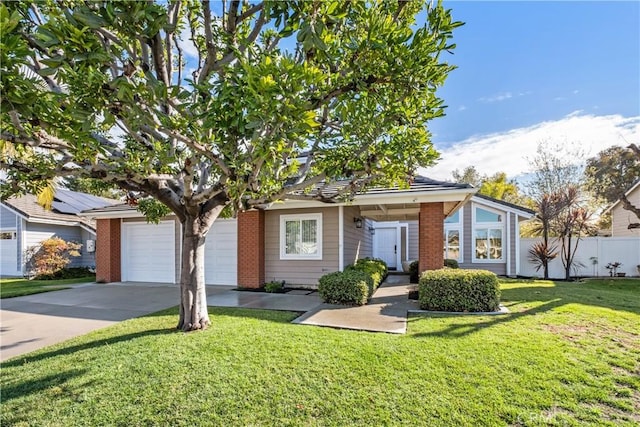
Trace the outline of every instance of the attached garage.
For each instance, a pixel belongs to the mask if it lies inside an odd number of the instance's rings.
[[[0,276],[20,276],[22,273],[18,270],[17,265],[18,254],[17,247],[18,247],[17,240],[17,233],[14,231],[8,231],[4,230],[0,232]]]
[[[175,283],[175,267],[176,263],[175,252],[175,221],[163,221],[158,224],[149,224],[145,222],[122,222],[122,281],[171,283]]]
[[[219,219],[215,221],[206,238],[205,249],[205,283],[209,284],[237,286],[237,220],[233,219]]]

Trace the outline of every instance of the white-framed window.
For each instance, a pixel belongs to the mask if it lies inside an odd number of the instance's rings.
[[[463,247],[462,243],[463,239],[462,216],[462,207],[452,215],[445,219],[444,226],[444,234],[443,238],[444,244],[444,259],[453,259],[459,262],[463,262],[463,253],[462,249]]]
[[[12,230],[0,230],[0,240],[14,240],[17,238],[17,234],[16,231]]]
[[[473,213],[473,260],[476,262],[504,262],[504,255],[505,213],[483,207],[475,206]]]
[[[314,213],[312,214],[304,214],[280,215],[280,259],[287,260],[305,260],[307,259],[322,260],[322,213]]]

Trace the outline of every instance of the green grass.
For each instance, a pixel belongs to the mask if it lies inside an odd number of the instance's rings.
[[[519,426],[638,425],[640,418],[640,280],[603,280],[577,284],[547,281],[503,282],[502,299],[512,312],[502,316],[411,316],[407,335],[360,332],[289,324],[295,313],[237,309],[211,308],[213,325],[206,331],[186,334],[172,330],[177,318],[175,309],[132,320],[3,363],[0,370],[2,409],[0,424],[24,426],[109,425],[281,425],[285,426],[406,425],[512,425]]]
[[[0,279],[0,298],[8,298],[53,291],[70,288],[65,285],[89,282],[95,282],[95,276],[88,276],[86,277],[69,279],[53,280],[29,280],[20,278],[12,279]]]

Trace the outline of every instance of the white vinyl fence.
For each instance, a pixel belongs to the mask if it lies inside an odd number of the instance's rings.
[[[608,263],[619,262],[623,264],[616,271],[629,276],[639,276],[637,266],[640,265],[640,237],[589,237],[580,240],[575,258],[576,267],[572,269],[571,276],[609,276],[609,271],[605,267]],[[542,240],[539,238],[520,238],[520,275],[524,276],[543,277],[543,270],[536,271],[535,267],[529,260],[529,250],[533,245]],[[559,255],[549,266],[549,278],[565,278],[564,269]],[[591,257],[597,258],[597,264],[593,265]],[[560,245],[557,244],[559,250]]]

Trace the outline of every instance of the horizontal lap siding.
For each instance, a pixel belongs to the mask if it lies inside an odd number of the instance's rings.
[[[288,284],[293,285],[317,286],[318,279],[327,273],[337,271],[339,267],[338,232],[338,207],[330,208],[308,209],[290,209],[265,212],[265,281],[284,281]],[[280,260],[280,215],[309,214],[312,213],[322,213],[323,245],[323,255],[321,260]]]
[[[369,228],[373,224],[368,220],[363,221],[363,228],[357,229],[353,218],[360,218],[360,208],[353,206],[346,206],[344,209],[344,266],[351,264],[360,259],[372,256],[372,237]]]
[[[628,229],[629,224],[639,222],[638,218],[630,211],[624,209],[622,203],[618,203],[611,211],[612,219],[612,237],[640,237],[640,232],[636,229]],[[640,187],[637,187],[628,197],[629,201],[635,206],[640,206]]]
[[[0,205],[0,229],[16,229],[16,215],[12,212]]]

